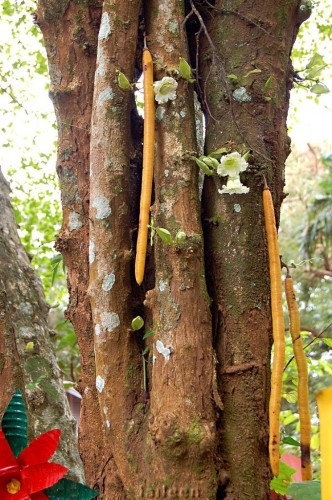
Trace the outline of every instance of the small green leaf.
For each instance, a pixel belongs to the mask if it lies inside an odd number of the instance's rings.
[[[298,447],[300,447],[300,443],[296,440],[290,436],[286,436],[282,439],[282,443],[285,444],[292,445]]]
[[[163,228],[158,227],[156,228],[155,229],[157,234],[161,239],[162,241],[168,245],[172,245],[173,241],[171,234],[168,230]]]
[[[141,316],[137,316],[132,320],[131,325],[133,331],[137,331],[141,329],[144,325],[144,321],[142,317]]]
[[[217,149],[219,150],[214,151],[208,155],[209,157],[216,158],[220,157],[222,154],[230,152],[228,151],[230,150],[224,147],[222,148]]]
[[[178,243],[178,244],[183,242],[186,238],[186,233],[183,231],[181,230],[176,234],[175,239],[176,243]]]
[[[307,481],[305,482],[295,483],[291,484],[287,490],[287,495],[291,496],[293,500],[321,500],[321,481]]]
[[[147,347],[142,351],[142,355],[143,357],[149,352],[150,348],[148,347]]]
[[[228,74],[227,77],[228,78],[231,80],[235,80],[234,81],[238,80],[238,77],[234,74]]]
[[[244,74],[244,78],[246,78],[250,75],[253,74],[257,74],[262,72],[263,71],[257,68],[254,69],[250,71],[245,75]]]
[[[62,254],[58,253],[60,254],[56,254],[51,260],[51,264],[54,265],[62,261],[63,257]]]
[[[321,66],[326,65],[326,64],[323,58],[320,54],[316,53],[315,53],[310,60],[306,66],[306,69],[310,69],[314,67],[315,66]]]
[[[199,161],[200,160],[207,164],[208,166],[212,168],[217,169],[219,165],[219,161],[215,158],[207,156],[203,156],[199,157]]]
[[[298,396],[296,391],[292,391],[283,394],[284,400],[285,398],[288,403],[296,403],[298,399]]]
[[[182,78],[190,82],[190,83],[194,83],[195,81],[192,76],[192,70],[190,66],[186,60],[184,58],[180,57],[179,68],[179,73]]]
[[[330,91],[329,88],[323,83],[322,82],[318,82],[310,88],[310,91],[315,94],[318,95],[331,92]]]
[[[206,164],[206,163],[196,158],[194,158],[196,163],[203,172],[204,174],[209,175],[213,175],[214,171],[210,170],[210,169]]]
[[[278,477],[273,478],[270,483],[270,489],[274,491],[279,494],[285,495],[292,480],[292,475],[297,472],[297,471],[286,464],[280,460],[279,465],[279,473]]]
[[[322,338],[322,340],[328,347],[332,348],[332,338]]]
[[[118,76],[118,81],[119,87],[123,90],[132,90],[132,86],[126,76],[121,71],[117,70]]]
[[[153,335],[154,333],[154,331],[150,329],[148,330],[147,330],[143,337],[143,339],[145,339]]]
[[[270,102],[271,101],[271,97],[267,96],[265,96],[264,99],[265,102]]]
[[[34,342],[31,341],[27,343],[25,349],[27,351],[32,351],[34,348]]]
[[[266,93],[269,89],[271,85],[272,81],[272,75],[270,75],[264,84],[262,88],[262,93]]]
[[[326,64],[322,66],[316,66],[311,69],[310,72],[306,73],[303,77],[310,80],[311,79],[317,78],[320,75],[321,71],[327,66]]]
[[[54,267],[52,271],[51,284],[53,287],[55,280],[58,270],[60,262],[58,262]]]

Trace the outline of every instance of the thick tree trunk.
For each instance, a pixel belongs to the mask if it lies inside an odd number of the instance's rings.
[[[45,431],[56,428],[61,428],[61,439],[57,454],[57,460],[67,466],[71,475],[79,480],[83,479],[82,467],[77,450],[76,423],[71,413],[63,386],[61,374],[56,363],[52,334],[48,326],[48,309],[43,292],[41,283],[30,265],[29,259],[18,237],[16,221],[9,197],[10,189],[0,169],[0,210],[1,214],[0,225],[0,415],[2,416],[11,398],[17,389],[21,391],[27,404],[30,438],[36,437]]]
[[[205,230],[207,279],[209,292],[213,298],[215,348],[218,361],[218,381],[224,408],[219,423],[219,448],[224,480],[221,488],[227,499],[268,498],[268,479],[270,474],[267,460],[269,383],[270,371],[271,326],[267,253],[262,210],[262,187],[264,174],[274,194],[277,219],[283,196],[284,164],[289,152],[286,122],[290,89],[292,84],[292,70],[290,55],[299,25],[304,16],[298,1],[274,1],[255,2],[251,8],[245,1],[216,1],[215,6],[201,11],[209,37],[201,35],[199,75],[207,119],[206,154],[228,145],[243,154],[251,149],[250,167],[242,177],[244,184],[250,187],[250,193],[240,195],[218,194],[226,179],[206,178],[203,199],[203,218]],[[236,80],[228,75],[236,75]]]
[[[70,300],[68,314],[75,327],[81,352],[83,410],[80,431],[80,445],[89,483],[98,485],[103,499],[169,496],[174,499],[183,496],[206,498],[268,498],[267,413],[269,392],[270,330],[269,284],[261,202],[262,172],[273,188],[277,210],[282,202],[283,166],[289,148],[285,124],[291,80],[290,52],[300,20],[300,1],[260,2],[254,8],[243,2],[202,2],[170,0],[149,0],[142,6],[140,0],[93,2],[40,0],[37,18],[45,37],[49,60],[53,99],[57,114],[59,131],[58,171],[61,183],[64,221],[58,244],[68,269]],[[191,156],[197,156],[193,92],[189,83],[179,78],[176,100],[157,107],[154,201],[151,211],[156,226],[169,230],[173,237],[181,230],[183,238],[168,246],[155,235],[153,248],[149,248],[146,275],[141,288],[135,284],[133,271],[141,162],[141,123],[134,108],[131,94],[118,88],[117,69],[132,79],[140,70],[143,24],[154,62],[155,79],[176,75],[180,57],[198,62],[198,84],[207,120],[206,151],[210,152],[227,142],[233,150],[252,150],[251,167],[242,179],[250,186],[250,194],[233,197],[218,195],[221,179],[207,180],[204,189],[203,235],[198,187],[198,172]],[[139,313],[154,331],[153,337],[143,341],[142,334],[131,331],[131,320]],[[269,78],[271,83],[268,93],[263,88]],[[147,360],[147,379],[141,370]],[[236,74],[237,81],[227,78],[228,74]]]

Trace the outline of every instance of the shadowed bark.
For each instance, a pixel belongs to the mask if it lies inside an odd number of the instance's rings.
[[[57,461],[67,466],[72,477],[83,480],[82,465],[78,456],[76,433],[76,424],[70,410],[63,386],[61,374],[56,362],[52,334],[48,326],[48,307],[45,300],[41,282],[30,265],[30,261],[19,239],[15,217],[10,201],[10,189],[0,169],[0,210],[1,214],[0,225],[0,411],[1,417],[17,388],[23,393],[29,417],[29,438],[33,439],[49,429],[61,428],[61,440],[55,456]]]

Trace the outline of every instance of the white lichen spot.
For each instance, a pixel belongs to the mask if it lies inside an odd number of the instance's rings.
[[[100,394],[102,392],[105,386],[105,381],[102,377],[98,375],[96,378],[96,388]]]
[[[102,285],[102,289],[106,292],[112,289],[113,286],[115,282],[115,276],[112,272],[111,274],[105,276]]]
[[[156,109],[156,120],[160,122],[163,118],[166,110],[165,109],[163,106],[158,106]]]
[[[159,282],[159,291],[161,292],[165,291],[167,284],[163,279],[160,279]]]
[[[74,211],[71,211],[69,215],[69,230],[72,231],[76,230],[82,227],[83,223],[80,220],[80,214]]]
[[[90,162],[90,176],[94,175],[93,174],[93,164],[94,163]]]
[[[165,172],[165,177],[168,177],[169,175],[169,170],[167,169],[165,169],[164,174]]]
[[[84,392],[86,396],[88,394],[90,390],[88,386],[86,388],[85,386]]]
[[[90,264],[94,262],[95,258],[95,245],[93,241],[91,240],[90,239],[89,246],[89,262]]]
[[[109,205],[109,202],[107,198],[103,196],[99,196],[94,199],[92,203],[92,207],[97,209],[96,218],[99,219],[104,219],[108,217],[111,213],[111,209]]]
[[[168,362],[170,358],[171,352],[171,350],[167,347],[165,347],[163,343],[159,340],[157,340],[156,344],[156,348],[158,352],[164,356],[166,362]]]
[[[156,357],[157,356],[153,355],[152,360],[152,364],[154,365],[156,361]]]
[[[241,206],[238,204],[234,204],[234,211],[237,213],[241,212]]]
[[[112,89],[112,87],[108,87],[102,91],[99,96],[98,100],[98,104],[101,105],[105,102],[114,98],[114,93]]]
[[[240,102],[249,102],[252,100],[245,87],[239,87],[233,91],[233,95],[234,99]]]
[[[106,72],[104,65],[100,62],[97,68],[96,73],[97,76],[105,76]]]
[[[117,314],[113,312],[105,312],[101,314],[101,319],[102,325],[106,330],[110,332],[112,331],[120,325],[120,320],[118,314]]]
[[[109,14],[106,12],[104,12],[102,16],[101,21],[100,27],[99,34],[98,36],[99,40],[106,40],[109,35],[111,32],[110,22],[109,18]]]
[[[184,111],[180,111],[180,115],[182,118],[186,117],[186,112]]]
[[[101,332],[101,328],[100,324],[96,324],[95,327],[95,332],[96,336],[100,336]]]
[[[110,426],[110,421],[108,420],[106,420],[106,426],[109,430]]]
[[[33,313],[33,306],[29,303],[21,303],[19,307],[20,311],[25,315],[27,315],[31,316]]]
[[[179,26],[177,21],[170,21],[168,25],[169,27],[170,32],[175,33],[173,34],[178,34],[179,32]]]

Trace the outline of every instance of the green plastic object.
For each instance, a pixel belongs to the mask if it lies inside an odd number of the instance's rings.
[[[27,417],[25,404],[21,393],[18,389],[13,396],[3,416],[2,423],[2,429],[11,448],[16,458],[27,445]]]
[[[287,495],[291,495],[294,500],[321,500],[321,481],[305,481],[307,482],[295,483],[291,484],[287,491]]]
[[[80,483],[75,482],[67,479],[61,479],[60,481],[50,488],[43,491],[48,496],[50,500],[89,500],[94,498],[98,496],[98,492]]]

